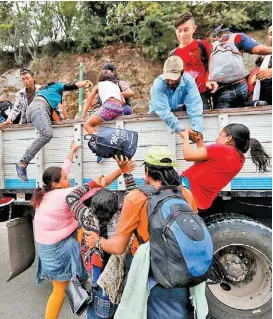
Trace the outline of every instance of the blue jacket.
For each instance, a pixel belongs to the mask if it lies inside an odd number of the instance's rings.
[[[192,125],[192,129],[201,133],[202,133],[203,129],[203,104],[197,87],[194,80],[191,76],[187,74],[183,74],[180,83],[175,91],[169,88],[164,80],[163,76],[161,75],[156,78],[151,89],[151,101],[149,109],[149,113],[155,113],[176,133],[180,132],[183,128],[180,122],[177,118],[172,112],[178,109],[182,104],[186,104],[186,110]]]

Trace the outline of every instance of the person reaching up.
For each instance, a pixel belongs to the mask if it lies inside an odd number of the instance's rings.
[[[245,162],[245,154],[250,148],[250,154],[253,162],[260,172],[266,172],[270,164],[270,158],[257,139],[250,138],[250,132],[246,125],[234,123],[226,126],[220,133],[214,144],[205,146],[201,138],[195,142],[198,148],[194,149],[190,147],[189,138],[189,131],[186,129],[178,134],[184,139],[183,146],[183,156],[186,161],[193,161],[196,163],[182,173],[182,182],[192,193],[198,208],[204,210],[209,208],[218,194],[241,170]]]

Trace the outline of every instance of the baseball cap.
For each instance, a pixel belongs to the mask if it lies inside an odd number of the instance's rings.
[[[181,73],[184,68],[184,66],[183,62],[181,58],[177,56],[171,56],[165,61],[163,71],[163,76],[165,80],[178,80],[179,76],[180,78]]]
[[[116,70],[116,66],[114,64],[110,63],[107,63],[103,65],[102,70],[108,70],[112,71]]]
[[[143,162],[154,166],[167,167],[176,167],[179,165],[174,162],[174,161],[172,153],[167,149],[162,147],[155,146],[150,148]]]
[[[212,37],[214,38],[220,33],[226,31],[230,31],[228,27],[229,26],[227,26],[224,24],[221,25],[214,29],[214,31],[212,33]]]

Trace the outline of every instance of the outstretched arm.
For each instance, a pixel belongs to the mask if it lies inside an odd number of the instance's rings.
[[[93,89],[91,93],[86,100],[83,108],[82,114],[83,118],[85,118],[88,110],[89,106],[92,105],[92,102],[96,95],[97,95],[98,91],[98,87],[96,84]]]
[[[207,158],[207,151],[206,147],[199,142],[200,143],[199,145],[200,147],[196,149],[192,149],[190,146],[189,139],[189,133],[188,129],[186,129],[178,134],[184,139],[183,146],[183,155],[185,160],[188,161],[199,161],[206,160]]]

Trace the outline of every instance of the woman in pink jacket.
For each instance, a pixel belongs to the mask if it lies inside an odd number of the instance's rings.
[[[70,210],[65,197],[72,192],[68,176],[71,170],[73,157],[78,147],[75,142],[73,142],[69,153],[64,163],[63,167],[50,167],[46,169],[43,175],[43,180],[44,186],[35,190],[33,198],[33,204],[35,209],[34,226],[34,231],[36,244],[39,256],[36,280],[38,285],[42,280],[46,279],[52,281],[53,289],[51,296],[49,298],[46,309],[45,319],[57,319],[59,315],[63,302],[65,294],[65,289],[72,275],[76,271],[80,276],[84,277],[84,268],[82,264],[80,253],[80,245],[77,239],[77,234],[78,222]],[[97,178],[89,183],[90,191],[82,197],[82,201],[92,196],[98,188],[104,187],[110,184],[122,174],[129,169],[130,165],[135,165],[131,162],[125,161],[118,161],[120,168],[106,176]]]

